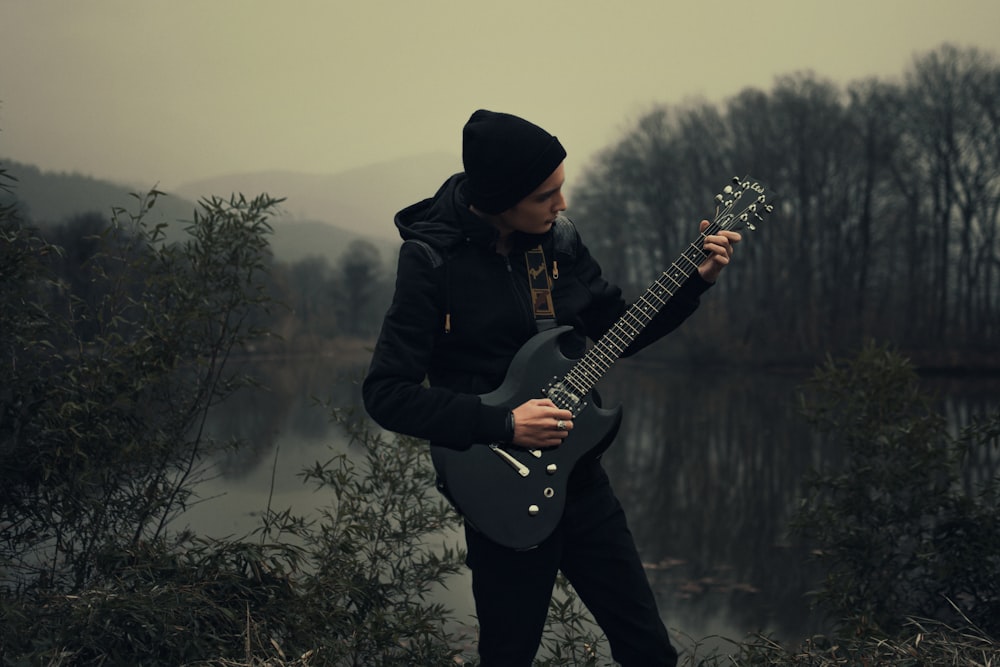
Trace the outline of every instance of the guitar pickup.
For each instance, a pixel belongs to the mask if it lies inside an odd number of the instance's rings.
[[[490,444],[489,448],[502,459],[514,468],[515,471],[522,477],[527,477],[530,473],[529,468],[523,464],[510,454],[501,448],[496,444]]]

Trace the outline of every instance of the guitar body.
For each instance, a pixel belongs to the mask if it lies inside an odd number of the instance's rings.
[[[617,432],[622,418],[622,408],[605,409],[596,404],[593,394],[582,396],[574,411],[574,428],[558,447],[530,451],[503,443],[474,444],[464,449],[432,445],[431,454],[441,490],[470,523],[487,537],[501,545],[515,549],[527,549],[536,546],[552,533],[563,515],[569,476],[578,462],[587,457],[593,457],[607,449]],[[534,335],[516,354],[501,385],[495,390],[480,397],[485,404],[513,409],[528,400],[545,397],[553,387],[577,362],[564,356],[559,348],[559,337],[573,328],[562,326]],[[495,450],[494,445],[521,465],[520,471],[506,457]]]

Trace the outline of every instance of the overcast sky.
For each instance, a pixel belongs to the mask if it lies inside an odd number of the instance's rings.
[[[839,84],[870,76],[897,79],[915,57],[948,42],[1000,52],[1000,0],[826,0],[711,2],[655,0],[351,0],[0,0],[0,156],[57,171],[73,171],[135,185],[170,187],[201,178],[237,172],[279,170],[327,173],[428,152],[460,153],[460,128],[474,108],[483,107],[521,114],[559,136],[569,152],[568,166],[584,164],[655,103],[681,103],[696,97],[719,102],[748,86],[769,90],[778,76],[808,69]]]

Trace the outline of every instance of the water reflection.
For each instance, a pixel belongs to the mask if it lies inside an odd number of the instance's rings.
[[[209,434],[221,440],[232,438],[239,441],[239,448],[214,460],[215,475],[196,490],[203,500],[181,517],[181,524],[201,534],[217,537],[246,535],[259,525],[258,517],[269,505],[280,511],[290,507],[296,514],[306,514],[330,501],[329,494],[318,496],[314,488],[303,485],[301,470],[317,461],[327,461],[334,452],[343,451],[347,444],[339,428],[331,424],[325,404],[342,408],[360,407],[358,383],[367,364],[363,361],[344,362],[334,358],[314,357],[306,359],[257,362],[241,370],[260,383],[259,388],[241,390],[213,410],[207,429]]]
[[[780,639],[797,640],[823,628],[820,619],[810,612],[806,595],[816,580],[804,553],[787,532],[788,518],[797,501],[802,474],[833,456],[798,415],[796,389],[804,377],[735,373],[709,381],[692,371],[669,370],[625,360],[601,384],[605,404],[623,403],[627,410],[617,442],[605,455],[605,465],[622,500],[669,628],[695,639],[716,635],[738,640],[750,633],[767,630]],[[330,358],[261,363],[252,369],[268,390],[241,392],[218,410],[210,427],[215,435],[240,437],[247,445],[219,461],[219,476],[200,491],[212,500],[194,508],[185,518],[194,530],[216,536],[245,534],[256,525],[255,516],[270,502],[274,508],[304,513],[331,500],[302,485],[299,470],[345,446],[340,430],[330,424],[318,399],[339,407],[360,405],[358,382],[366,363],[341,363]],[[946,387],[944,405],[961,424],[996,402],[997,390],[967,394]],[[444,600],[462,619],[473,614],[469,586],[455,583]]]
[[[624,403],[627,413],[616,445],[605,457],[605,464],[627,509],[643,559],[653,565],[649,573],[667,622],[694,637],[719,633],[738,640],[750,632],[771,631],[784,638],[803,637],[818,629],[818,620],[809,613],[805,592],[814,585],[803,551],[790,540],[786,530],[789,513],[797,500],[799,479],[824,456],[796,412],[796,388],[801,378],[730,373],[723,381],[708,380],[691,371],[671,371],[635,365],[619,368],[604,386],[605,401]]]

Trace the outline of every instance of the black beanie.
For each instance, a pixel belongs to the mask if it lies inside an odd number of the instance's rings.
[[[470,204],[486,214],[498,214],[514,206],[546,180],[566,157],[566,152],[556,137],[530,122],[513,115],[480,109],[474,112],[463,129],[463,162],[467,179],[466,193]]]

